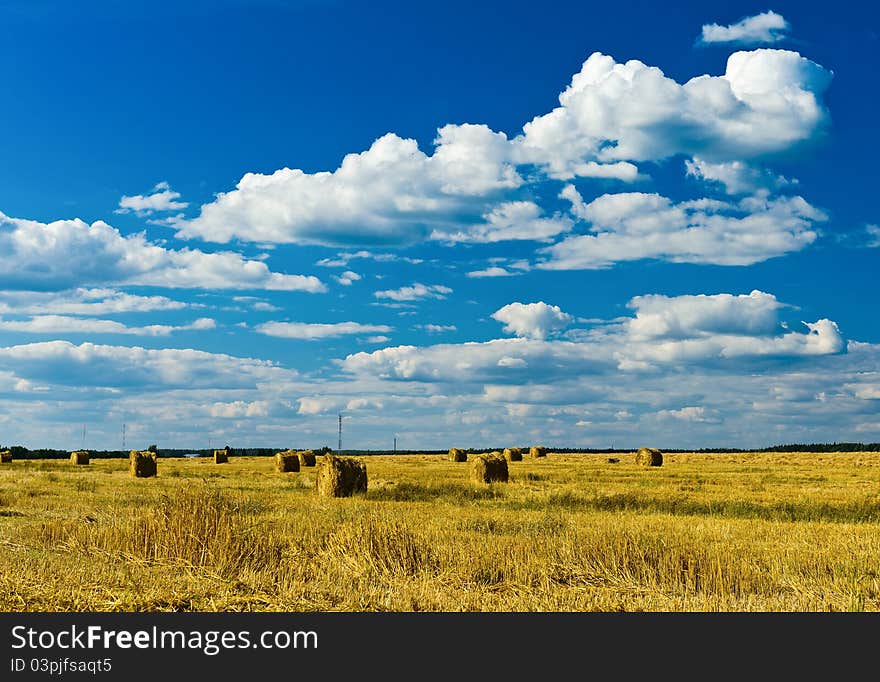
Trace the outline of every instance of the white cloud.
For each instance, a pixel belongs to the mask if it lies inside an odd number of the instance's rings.
[[[471,271],[466,273],[466,276],[470,278],[489,278],[514,276],[522,273],[517,273],[511,272],[501,267],[495,266],[491,266],[481,270]]]
[[[827,112],[818,98],[830,83],[831,73],[792,51],[760,49],[748,52],[734,52],[728,59],[725,75],[695,77],[682,85],[665,76],[661,70],[633,59],[623,64],[598,52],[591,55],[565,91],[559,96],[560,106],[524,125],[524,135],[513,140],[520,161],[541,164],[554,177],[565,179],[575,177],[584,162],[614,163],[621,161],[659,160],[678,154],[698,156],[712,163],[757,158],[785,150],[820,133],[827,121]]]
[[[677,203],[657,194],[635,193],[605,194],[585,205],[576,189],[569,184],[561,195],[571,202],[573,214],[590,224],[593,234],[569,236],[554,245],[539,250],[548,257],[536,267],[547,269],[596,269],[608,267],[617,262],[653,258],[676,262],[748,265],[804,248],[818,238],[815,223],[827,220],[827,216],[798,196],[769,199],[765,197],[748,197],[735,204],[705,199]]]
[[[0,291],[0,314],[50,314],[97,315],[121,313],[178,310],[195,305],[169,299],[162,296],[142,296],[125,293],[114,289],[92,288],[78,288],[60,292],[14,291]]]
[[[718,163],[711,163],[699,158],[685,161],[687,175],[699,178],[722,185],[726,193],[733,195],[775,190],[788,185],[797,184],[797,180],[791,180],[763,169],[757,168],[741,161],[733,161]]]
[[[743,297],[725,294],[671,298],[656,296],[634,297],[629,306],[637,311],[635,317],[584,336],[576,342],[545,339],[574,320],[555,306],[542,303],[526,305],[515,303],[501,309],[491,316],[506,324],[505,331],[518,334],[521,338],[459,344],[442,344],[425,347],[401,346],[347,356],[342,367],[355,374],[368,374],[385,379],[428,381],[527,381],[529,377],[541,377],[543,381],[583,374],[649,373],[662,368],[703,366],[742,366],[742,362],[760,362],[831,355],[845,352],[847,346],[835,322],[825,319],[803,323],[806,332],[784,330],[775,313],[782,305],[772,295],[757,291]]]
[[[506,305],[492,314],[492,318],[504,324],[504,331],[522,337],[542,339],[562,330],[574,320],[572,316],[561,311],[560,307],[549,305],[541,301],[536,303],[525,304],[517,302]]]
[[[430,299],[444,299],[448,294],[452,293],[452,289],[443,285],[425,285],[417,282],[410,286],[404,286],[398,289],[392,290],[385,290],[373,292],[376,298],[386,298],[395,301],[410,301]]]
[[[502,203],[483,215],[484,222],[457,228],[451,231],[447,229],[437,229],[431,234],[431,238],[449,242],[464,242],[487,243],[520,240],[549,241],[558,234],[569,231],[573,223],[570,218],[557,214],[550,218],[544,217],[542,209],[532,201],[514,201]]]
[[[264,262],[247,260],[237,253],[227,252],[208,253],[191,249],[172,250],[149,242],[143,233],[125,236],[102,220],[88,224],[79,219],[55,221],[47,224],[29,220],[11,218],[0,213],[0,288],[11,289],[61,290],[94,285],[143,285],[173,288],[230,289],[255,289],[316,292],[326,291],[326,286],[315,276],[291,275],[271,272]]]
[[[376,140],[366,152],[347,154],[338,170],[309,174],[297,169],[284,168],[270,175],[247,173],[234,190],[219,195],[212,203],[203,205],[199,217],[180,224],[180,235],[224,243],[236,238],[265,242],[332,245],[362,244],[371,245],[413,243],[427,236],[431,228],[445,221],[473,198],[517,187],[523,182],[508,159],[509,145],[506,136],[483,125],[449,125],[439,128],[434,155],[426,156],[414,141],[389,133]]]
[[[391,253],[361,250],[356,252],[341,252],[334,258],[324,258],[319,260],[314,264],[324,267],[336,267],[343,268],[347,267],[351,260],[360,259],[365,259],[372,260],[383,263],[396,262],[403,262],[416,265],[424,262],[423,259],[409,257]]]
[[[239,400],[227,403],[221,402],[217,402],[212,405],[210,410],[211,416],[226,419],[237,419],[249,417],[267,417],[270,413],[270,403],[267,401],[252,401],[250,402]]]
[[[430,324],[423,324],[414,326],[417,329],[421,329],[429,333],[443,333],[453,331],[457,331],[457,327],[454,325],[441,325],[429,323]]]
[[[865,382],[867,383],[848,384],[843,387],[851,392],[857,397],[864,400],[880,400],[880,383],[875,383]]]
[[[353,322],[329,323],[274,322],[266,322],[256,326],[255,331],[262,334],[275,337],[312,340],[336,337],[347,335],[368,334],[378,332],[389,332],[394,330],[390,327],[385,325],[362,324]]]
[[[790,28],[788,22],[780,15],[771,10],[752,16],[746,17],[735,23],[727,26],[715,24],[715,23],[703,25],[700,42],[704,44],[731,43],[746,45],[774,43],[785,39]]]
[[[641,179],[635,161],[656,161],[680,154],[693,158],[693,172],[704,178],[723,182],[736,193],[748,184],[777,182],[773,175],[751,170],[751,165],[816,138],[823,132],[829,116],[820,97],[831,81],[831,73],[797,53],[783,50],[759,49],[730,55],[723,76],[701,75],[681,84],[635,59],[622,64],[599,52],[591,55],[559,98],[560,106],[525,123],[522,133],[512,139],[483,125],[448,125],[440,128],[430,157],[419,149],[416,141],[389,133],[376,140],[365,152],[348,154],[336,170],[311,173],[285,167],[269,175],[247,173],[233,190],[220,194],[193,219],[176,221],[179,236],[225,243],[237,239],[266,244],[281,243],[329,245],[403,246],[430,239],[448,242],[488,243],[511,240],[549,240],[572,229],[569,217],[552,213],[535,200],[532,188],[550,178],[631,181]],[[346,267],[353,254],[338,257],[321,259],[319,266]]]
[[[660,410],[655,414],[660,418],[670,418],[676,420],[687,422],[707,422],[712,420],[712,412],[701,406],[688,406],[675,410]]]
[[[704,334],[733,334],[766,335],[780,330],[778,311],[784,306],[771,294],[755,290],[747,295],[718,294],[714,295],[687,295],[672,297],[657,295],[648,295],[633,297],[627,306],[635,310],[636,316],[627,322],[627,331],[632,337],[641,339],[686,338]]]
[[[339,411],[345,403],[338,397],[303,397],[298,400],[299,404],[298,414],[312,415]]]
[[[112,320],[54,315],[39,315],[26,320],[12,320],[0,319],[0,330],[36,334],[114,334],[148,336],[167,336],[174,332],[190,330],[208,330],[216,328],[216,322],[209,318],[200,318],[187,325],[171,326],[158,324],[136,327],[129,326]]]
[[[103,387],[126,388],[139,391],[154,388],[256,388],[259,384],[293,379],[295,373],[281,368],[269,361],[216,354],[190,349],[151,349],[82,343],[78,345],[65,341],[50,341],[0,348],[0,368],[13,372],[16,377],[34,382],[44,382],[56,385],[80,387]]]
[[[339,276],[335,276],[334,278],[337,282],[343,286],[350,286],[353,282],[358,281],[362,279],[361,275],[355,272],[349,270],[344,272]]]
[[[868,248],[876,248],[880,247],[880,226],[871,224],[870,224],[865,227],[865,230],[868,236],[869,240],[867,244]]]
[[[186,202],[177,201],[181,195],[171,189],[167,182],[160,182],[153,189],[151,194],[143,195],[123,196],[119,202],[119,208],[114,212],[119,213],[135,212],[139,216],[143,217],[158,212],[183,210],[190,205]]]

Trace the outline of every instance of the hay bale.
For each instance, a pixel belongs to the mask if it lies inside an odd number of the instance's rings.
[[[11,451],[9,450],[0,451],[0,463],[10,463],[13,461]]]
[[[463,462],[467,461],[467,455],[466,451],[458,448],[453,448],[449,449],[448,456],[448,460],[455,462]]]
[[[473,463],[471,469],[471,477],[474,482],[486,484],[496,482],[508,482],[508,463],[502,453],[497,451],[486,454],[481,454],[474,457]]]
[[[72,464],[79,465],[88,465],[90,462],[89,451],[75,451],[71,453],[70,460]]]
[[[510,462],[515,461],[522,461],[523,457],[521,448],[515,447],[513,448],[505,448],[502,453],[505,459]]]
[[[620,459],[615,457],[608,457],[606,460],[607,463],[611,463],[611,464],[620,462]]]
[[[231,450],[228,445],[224,449],[218,450],[214,450],[213,453],[214,463],[217,464],[228,463],[229,458],[229,454]]]
[[[142,451],[132,450],[130,453],[130,459],[129,472],[132,477],[153,477],[157,475],[157,452],[148,451]]]
[[[642,447],[637,452],[635,458],[635,463],[644,466],[661,466],[663,462],[663,455],[658,449]]]
[[[323,456],[321,461],[317,466],[315,486],[319,495],[334,497],[348,497],[358,493],[367,493],[367,472],[365,464],[352,457],[345,457],[335,456],[328,453]]]
[[[285,451],[277,452],[275,455],[275,461],[276,471],[281,473],[298,472],[300,469],[301,460],[298,453],[291,450],[287,450]]]
[[[312,450],[303,450],[296,453],[298,457],[299,461],[299,465],[302,467],[312,467],[316,466],[316,453]]]
[[[543,446],[532,446],[529,450],[529,454],[531,458],[546,457],[547,453],[547,448]]]

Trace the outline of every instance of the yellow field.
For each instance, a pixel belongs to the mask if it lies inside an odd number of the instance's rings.
[[[272,457],[231,457],[229,464],[215,465],[212,459],[160,459],[157,479],[130,479],[127,460],[96,460],[84,467],[63,460],[17,461],[0,467],[0,611],[225,610],[342,611],[532,611],[636,610],[655,611],[880,611],[880,453],[788,454],[666,454],[662,468],[637,467],[631,454],[620,455],[620,464],[607,463],[605,455],[550,455],[546,458],[510,463],[511,483],[479,486],[469,481],[470,463],[453,463],[440,456],[409,455],[365,457],[370,485],[366,496],[344,499],[318,497],[313,490],[314,468],[288,474],[275,473]]]

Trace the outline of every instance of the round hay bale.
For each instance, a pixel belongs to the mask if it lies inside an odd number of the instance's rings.
[[[74,465],[88,465],[90,462],[89,452],[84,450],[82,451],[75,451],[71,453],[70,460]]]
[[[529,450],[529,454],[531,458],[535,458],[546,457],[547,453],[547,448],[543,446],[531,446]]]
[[[298,453],[291,450],[284,451],[278,452],[275,455],[275,465],[276,471],[281,473],[296,472],[300,471],[300,465],[301,461]]]
[[[157,453],[150,451],[142,451],[132,450],[130,453],[130,459],[129,472],[132,477],[144,478],[145,477],[153,477],[157,475]]]
[[[487,484],[495,482],[508,482],[508,460],[499,452],[495,451],[490,453],[477,455],[474,457],[471,469],[471,477],[474,482],[483,484]]]
[[[637,452],[635,458],[636,464],[643,466],[662,466],[663,460],[663,455],[659,449],[642,447]]]
[[[312,467],[316,466],[316,453],[312,450],[305,450],[299,451],[297,453],[299,459],[299,463],[301,467]]]
[[[610,464],[619,463],[620,459],[615,457],[608,457],[606,460],[607,463],[612,463]]]
[[[463,462],[467,461],[467,455],[466,451],[458,448],[453,448],[449,449],[448,457],[449,461],[458,462]]]
[[[366,465],[355,458],[335,456],[328,453],[323,456],[321,461],[317,466],[315,486],[319,495],[334,497],[348,497],[355,494],[367,492],[367,474]]]
[[[4,450],[0,452],[0,463],[10,463],[13,461],[12,454],[10,450]]]
[[[522,449],[517,447],[511,448],[505,448],[502,453],[505,459],[510,462],[517,461],[522,461],[523,458],[522,453]]]
[[[228,463],[229,459],[229,454],[232,449],[227,446],[223,449],[219,450],[214,450],[213,453],[214,463],[217,464]]]

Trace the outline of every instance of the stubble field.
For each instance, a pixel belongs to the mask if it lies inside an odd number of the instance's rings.
[[[318,497],[314,490],[315,470],[278,474],[270,457],[234,457],[218,466],[211,459],[160,458],[158,478],[130,479],[126,460],[94,460],[86,467],[59,460],[14,461],[0,466],[0,611],[216,611],[237,610],[310,611],[880,611],[880,453],[665,454],[663,467],[637,467],[633,454],[621,454],[619,463],[608,463],[606,454],[551,454],[510,464],[511,482],[480,486],[469,481],[470,463],[453,463],[438,455],[364,456],[369,478],[368,494],[351,498]]]

